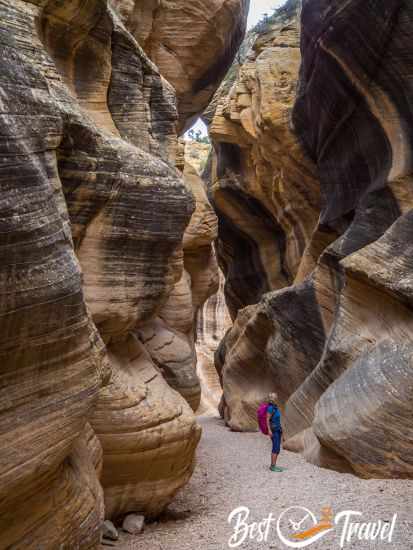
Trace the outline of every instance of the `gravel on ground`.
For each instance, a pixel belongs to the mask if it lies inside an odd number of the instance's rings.
[[[234,521],[228,524],[228,515],[236,508],[242,506],[248,507],[250,511],[248,522],[261,521],[272,513],[275,520],[270,524],[266,541],[259,541],[255,538],[246,540],[238,548],[245,550],[286,549],[277,534],[276,523],[281,513],[289,507],[302,506],[311,510],[319,521],[322,507],[332,507],[333,515],[345,510],[362,511],[361,520],[353,517],[352,521],[367,522],[380,520],[390,522],[396,512],[397,518],[391,542],[379,541],[354,540],[344,543],[344,549],[413,550],[413,480],[364,480],[349,474],[341,474],[306,463],[300,455],[282,450],[279,459],[279,465],[287,468],[283,473],[269,471],[270,449],[270,439],[259,433],[243,433],[233,432],[226,428],[222,420],[214,416],[203,416],[198,419],[203,428],[203,434],[197,453],[197,464],[194,475],[188,485],[180,491],[168,509],[157,522],[146,525],[143,534],[132,536],[122,533],[116,547],[127,550],[222,550],[230,548],[228,542],[234,531]],[[332,550],[340,548],[343,519],[336,527],[322,538],[308,546],[311,550]],[[292,510],[291,514],[302,514],[299,510]]]

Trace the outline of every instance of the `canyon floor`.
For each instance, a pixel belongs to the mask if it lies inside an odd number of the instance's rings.
[[[270,472],[268,466],[270,450],[270,441],[260,433],[238,433],[228,430],[220,418],[213,416],[203,416],[198,419],[203,428],[203,436],[197,452],[197,466],[190,483],[183,489],[158,522],[147,525],[143,534],[133,537],[122,533],[116,547],[126,550],[216,550],[229,548],[228,541],[233,532],[233,526],[228,524],[227,519],[232,510],[243,505],[250,509],[250,521],[259,521],[267,517],[271,511],[276,519],[288,507],[300,505],[309,508],[319,520],[321,508],[330,505],[334,514],[347,509],[363,512],[362,521],[391,521],[394,514],[398,514],[395,526],[392,542],[355,540],[344,543],[344,548],[410,550],[413,546],[413,481],[403,480],[363,480],[351,475],[318,468],[305,462],[301,456],[285,451],[280,455],[279,465],[288,468],[282,473]],[[277,537],[275,520],[270,528],[267,541],[248,540],[238,547],[244,550],[257,549],[277,549],[286,548]],[[331,532],[309,546],[316,550],[330,550],[340,547],[341,523]]]

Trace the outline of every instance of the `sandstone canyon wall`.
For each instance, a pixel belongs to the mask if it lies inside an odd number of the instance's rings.
[[[179,111],[179,130],[188,129],[208,104],[229,68],[244,37],[250,0],[175,0],[171,2],[163,2],[159,0],[113,0],[125,24],[176,91]]]
[[[201,386],[201,406],[197,413],[200,414],[211,414],[216,415],[222,396],[222,381],[215,367],[214,360],[221,341],[232,325],[231,319],[226,304],[224,292],[224,287],[225,279],[221,270],[219,270],[219,284],[217,292],[208,299],[203,305],[198,314],[196,347],[197,353],[197,371]]]
[[[0,91],[1,103],[0,172],[1,334],[0,357],[0,548],[98,548],[103,517],[114,517],[134,510],[153,516],[159,513],[191,475],[200,431],[193,414],[199,400],[199,384],[195,372],[194,331],[197,308],[217,288],[217,272],[211,243],[216,234],[215,218],[199,190],[199,182],[186,181],[175,167],[178,124],[183,128],[193,113],[203,109],[220,81],[204,76],[214,74],[216,61],[224,72],[244,28],[247,2],[196,1],[197,10],[185,14],[189,23],[179,29],[180,38],[197,50],[185,28],[192,31],[202,8],[204,25],[210,19],[221,40],[213,42],[214,54],[196,56],[197,67],[185,89],[176,109],[176,82],[166,80],[142,47],[138,18],[130,27],[127,14],[154,3],[98,0],[62,2],[57,0],[0,1]],[[168,27],[170,19],[158,5],[156,33],[177,33]],[[184,13],[182,2],[169,2],[165,9]],[[235,37],[227,32],[230,25],[236,29]],[[180,62],[185,71],[187,51]]]
[[[210,194],[219,218],[218,258],[226,278],[225,294],[234,325],[222,342],[215,358],[223,383],[222,415],[233,430],[256,430],[255,409],[269,391],[278,391],[283,412],[287,448],[302,452],[310,462],[368,477],[413,477],[413,460],[412,287],[413,276],[411,254],[413,182],[412,177],[412,145],[413,55],[409,37],[413,28],[413,6],[401,1],[322,0],[288,1],[273,17],[247,57],[229,94],[219,97],[210,129],[216,153],[211,175]]]
[[[198,313],[205,301],[218,290],[218,268],[215,251],[212,245],[217,236],[217,217],[207,198],[206,187],[197,171],[188,160],[189,150],[195,151],[195,145],[188,142],[186,146],[181,141],[177,164],[183,175],[184,183],[195,199],[195,209],[183,237],[183,269],[168,297],[155,318],[139,327],[137,332],[141,341],[145,346],[155,364],[160,368],[168,384],[179,392],[188,401],[194,412],[198,409],[201,398],[201,386],[197,371],[197,354],[195,346]],[[204,155],[205,147],[198,147],[202,154],[195,157],[199,158]]]
[[[214,245],[212,245],[211,258],[215,265],[211,282],[214,286],[214,292],[209,292],[210,297],[204,301],[197,309],[195,344],[197,360],[196,368],[201,390],[201,399],[197,414],[216,414],[222,394],[222,390],[220,380],[214,365],[214,355],[222,338],[231,325],[231,321],[225,301],[224,290],[224,276],[217,266]],[[215,242],[218,232],[218,222],[217,217],[207,197],[207,184],[204,180],[204,173],[208,170],[207,165],[212,152],[210,144],[200,143],[194,140],[189,140],[185,142],[184,155],[184,168],[185,180],[192,183],[193,188],[196,181],[198,187],[197,200],[204,210],[203,223],[208,225],[201,233],[205,235],[210,232]]]

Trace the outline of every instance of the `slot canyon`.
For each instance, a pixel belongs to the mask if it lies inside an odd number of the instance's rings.
[[[413,254],[413,84],[413,4],[399,0],[281,0],[252,25],[255,0],[0,0],[0,293],[0,550],[94,550],[110,547],[134,550],[221,550],[232,546],[231,510],[246,505],[257,523],[273,511],[280,519],[291,508],[311,509],[318,517],[321,510],[359,510],[366,519],[392,525],[383,547],[407,550],[413,547]],[[257,409],[275,394],[283,428],[279,473],[268,470],[271,447],[259,429]],[[250,533],[238,546],[247,550],[288,547],[274,528],[273,541]],[[326,518],[307,530],[326,529],[312,547],[321,550],[339,549],[338,524],[327,533]],[[367,536],[347,548],[378,548]],[[192,130],[202,123],[206,134]]]

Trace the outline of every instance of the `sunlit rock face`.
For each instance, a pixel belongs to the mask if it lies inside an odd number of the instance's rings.
[[[202,176],[206,168],[207,164],[211,151],[211,144],[199,142],[195,140],[189,140],[185,142],[185,162],[187,167],[191,166],[191,167],[195,169],[199,176],[203,177]]]
[[[320,204],[320,193],[315,164],[305,156],[297,137],[288,123],[294,101],[300,62],[299,40],[296,9],[286,10],[271,30],[256,41],[255,46],[248,56],[229,95],[221,98],[210,126],[210,132],[217,149],[217,165],[213,174],[210,192],[220,219],[220,228],[218,248],[221,263],[226,279],[225,292],[231,316],[235,319],[239,309],[257,302],[265,292],[286,286],[292,282],[297,274],[304,251],[310,240],[318,219]]]
[[[197,207],[184,238],[185,265],[192,269],[191,282],[194,291],[193,301],[195,306],[193,310],[194,315],[191,329],[195,341],[196,363],[196,373],[199,386],[201,399],[197,401],[195,410],[198,415],[208,413],[216,413],[222,393],[220,382],[214,366],[214,355],[220,341],[231,323],[226,306],[223,291],[224,280],[222,272],[218,268],[214,244],[218,233],[218,220],[207,196],[207,186],[201,177],[206,169],[211,153],[211,145],[193,140],[188,140],[182,143],[182,153],[180,157],[186,183],[190,185],[196,198]]]
[[[278,392],[282,410],[287,449],[299,451],[316,464],[369,477],[411,477],[413,473],[413,433],[410,422],[413,405],[411,298],[411,212],[413,196],[411,156],[412,117],[408,105],[412,95],[413,60],[409,38],[413,24],[413,7],[401,2],[376,2],[373,10],[362,3],[309,0],[302,3],[291,1],[272,18],[270,29],[259,37],[228,97],[221,98],[210,130],[218,153],[210,190],[219,216],[219,259],[226,277],[226,297],[234,322],[216,354],[216,365],[222,376],[224,396],[220,411],[234,430],[256,430],[255,408],[270,390]]]
[[[0,77],[1,111],[0,168],[2,191],[0,199],[1,317],[0,370],[3,382],[0,389],[0,504],[1,548],[99,548],[102,519],[138,510],[150,517],[157,516],[189,478],[194,468],[194,453],[201,434],[193,413],[199,402],[199,381],[196,375],[194,340],[196,314],[201,305],[218,288],[218,272],[211,244],[217,233],[217,221],[198,175],[176,170],[178,116],[175,89],[160,73],[122,21],[122,15],[107,1],[0,1]],[[234,2],[227,15],[237,19]],[[218,19],[214,22],[216,33],[221,33]],[[231,56],[226,49],[226,62],[231,62]],[[230,23],[222,17],[224,29]]]
[[[172,2],[162,2],[158,0],[113,0],[127,28],[143,48],[152,61],[157,65],[162,75],[174,86],[177,95],[180,133],[191,126],[193,121],[202,113],[228,70],[244,37],[250,0],[176,0]]]
[[[221,340],[232,325],[230,316],[226,305],[224,293],[224,277],[221,271],[219,271],[219,287],[217,293],[210,297],[199,311],[197,322],[197,331],[196,346],[198,362],[197,363],[197,370],[201,385],[202,391],[202,397],[201,406],[197,413],[202,414],[207,412],[216,413],[222,396],[222,389],[219,374],[215,368],[214,359]]]

